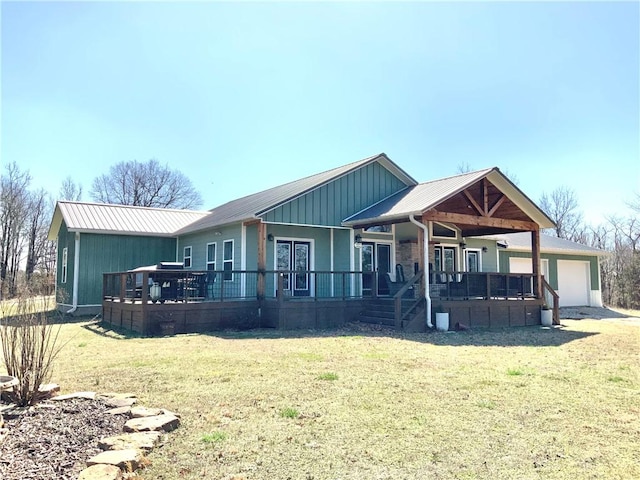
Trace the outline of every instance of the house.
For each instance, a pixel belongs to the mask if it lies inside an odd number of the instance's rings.
[[[402,329],[422,330],[431,324],[431,306],[436,302],[451,313],[453,323],[483,326],[539,324],[540,308],[555,288],[565,287],[565,274],[580,274],[562,261],[589,262],[590,293],[585,302],[598,304],[597,251],[584,251],[577,245],[563,253],[553,245],[545,252],[547,240],[539,231],[553,226],[553,222],[496,167],[423,183],[419,183],[385,155],[381,154],[231,201],[208,211],[167,210],[76,202],[57,202],[48,238],[58,241],[57,291],[59,307],[77,312],[102,311],[105,321],[145,333],[197,331],[224,328],[323,328],[356,319],[393,324]],[[179,262],[180,269],[167,270],[160,262]],[[520,259],[529,254],[528,268]]]

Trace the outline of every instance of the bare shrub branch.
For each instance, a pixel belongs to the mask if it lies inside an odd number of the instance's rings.
[[[60,326],[55,327],[49,323],[47,315],[52,302],[51,297],[30,296],[27,292],[13,301],[3,302],[0,306],[0,342],[2,346],[3,359],[8,374],[17,378],[18,384],[11,394],[11,400],[21,406],[31,405],[37,400],[39,387],[50,379],[54,360],[63,347],[59,341]]]

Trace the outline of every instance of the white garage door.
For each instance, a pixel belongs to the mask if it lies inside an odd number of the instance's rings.
[[[587,306],[591,303],[589,301],[590,295],[590,286],[589,263],[582,261],[558,260],[558,290],[560,306]]]

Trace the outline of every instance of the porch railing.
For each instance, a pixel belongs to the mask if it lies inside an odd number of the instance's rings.
[[[394,308],[395,324],[399,329],[404,327],[405,321],[409,321],[418,311],[420,306],[424,303],[425,298],[423,293],[419,289],[424,276],[424,272],[420,271],[410,278],[402,288],[400,288],[394,296]],[[409,297],[410,302],[402,302]]]
[[[419,287],[422,277],[420,272],[403,284],[378,282],[378,276],[373,272],[280,270],[261,271],[253,270],[214,271],[206,270],[148,270],[142,271],[108,273],[103,275],[103,298],[108,301],[133,302],[199,302],[281,297],[285,300],[306,299],[316,300],[327,299],[369,298],[379,296],[395,298],[396,318],[398,322],[404,321],[418,305],[409,306],[411,299],[418,301],[424,296]],[[535,298],[533,287],[533,274],[519,274],[460,272],[430,272],[430,296],[435,299],[464,299]],[[264,290],[259,296],[259,288]]]
[[[431,298],[452,299],[506,299],[515,298],[520,299],[535,298],[534,287],[534,276],[530,274],[511,274],[487,272],[457,272],[431,271],[430,276],[430,294]]]
[[[258,286],[261,282],[264,290],[262,298],[270,298],[297,299],[308,298],[316,300],[333,298],[337,299],[358,298],[375,296],[376,288],[370,288],[372,274],[367,272],[345,271],[311,271],[293,270],[289,271],[275,270],[268,271],[246,270],[221,271],[205,270],[137,270],[133,272],[119,272],[103,274],[103,300],[134,303],[143,301],[155,303],[176,302],[195,302],[255,299],[259,297]]]
[[[555,290],[549,284],[543,276],[542,280],[543,292],[545,302],[547,305],[551,304],[553,313],[553,324],[558,325],[560,324],[559,311],[559,296]]]

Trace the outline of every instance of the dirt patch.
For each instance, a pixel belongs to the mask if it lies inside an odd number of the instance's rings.
[[[101,400],[74,399],[66,401],[42,403],[24,413],[14,416],[5,411],[5,426],[8,430],[7,436],[0,444],[0,478],[4,480],[49,479],[74,480],[85,466],[87,460],[101,451],[98,447],[98,441],[104,437],[120,434],[128,417],[121,415],[109,415],[105,413],[108,408]]]
[[[638,323],[640,326],[640,316],[634,315],[635,311],[630,313],[618,311],[603,307],[563,307],[559,309],[560,319],[572,319],[577,320],[584,319],[607,320],[624,320]]]

